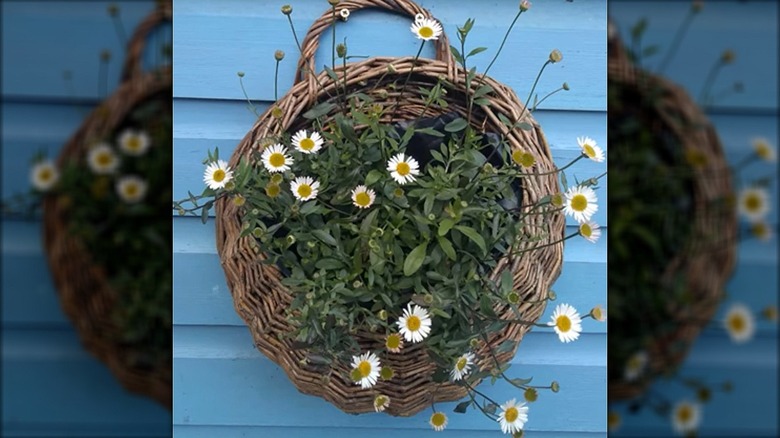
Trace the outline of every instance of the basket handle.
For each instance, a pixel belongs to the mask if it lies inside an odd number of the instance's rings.
[[[168,0],[158,0],[156,9],[146,17],[137,27],[128,45],[121,77],[122,82],[141,75],[142,73],[142,60],[147,39],[149,35],[158,25],[172,22],[172,3]]]
[[[301,48],[302,53],[297,68],[293,86],[304,80],[303,72],[316,72],[314,61],[314,57],[318,48],[321,35],[330,26],[333,19],[331,8],[313,23],[303,41]],[[344,8],[352,12],[362,9],[373,8],[384,9],[388,11],[413,18],[420,13],[428,17],[433,17],[429,12],[410,0],[343,0],[337,4],[337,12]],[[450,72],[454,74],[455,66],[446,32],[441,35],[435,42],[436,55],[435,59],[446,63]],[[313,74],[306,75],[313,80]]]

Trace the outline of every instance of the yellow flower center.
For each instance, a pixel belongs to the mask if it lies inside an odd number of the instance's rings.
[[[370,205],[371,201],[370,196],[365,192],[358,192],[355,197],[355,201],[359,206],[363,206],[364,207]]]
[[[592,233],[592,229],[589,224],[585,223],[582,223],[580,227],[580,233],[585,237],[591,237]]]
[[[124,191],[126,196],[130,197],[134,197],[138,192],[138,186],[135,184],[127,184],[125,187]]]
[[[302,184],[298,186],[297,191],[298,195],[302,198],[304,198],[309,197],[312,193],[312,187],[307,184]]]
[[[396,334],[392,334],[387,337],[386,342],[386,346],[388,349],[392,349],[394,350],[399,348],[400,346],[400,338],[401,337]]]
[[[419,330],[421,326],[421,322],[420,318],[414,315],[412,315],[408,317],[406,321],[406,325],[407,329],[413,332]]]
[[[409,174],[411,169],[410,168],[409,164],[405,162],[399,162],[396,167],[396,171],[399,175],[404,176],[408,175]]]
[[[360,362],[357,368],[362,378],[365,378],[369,376],[372,370],[372,366],[370,362],[366,361],[361,361],[363,362]]]
[[[308,151],[312,150],[315,146],[315,142],[310,138],[304,138],[304,139],[300,141],[300,145],[301,149]]]
[[[216,182],[222,182],[226,176],[226,172],[222,169],[218,169],[214,171],[212,175],[212,179]]]
[[[745,201],[745,208],[749,211],[755,211],[759,210],[762,204],[759,196],[755,194],[750,194],[746,197]]]
[[[271,178],[271,183],[276,184],[282,183],[283,179],[282,175],[278,174],[274,174]]]
[[[692,418],[693,414],[693,412],[690,406],[684,405],[678,409],[677,415],[678,419],[681,423],[685,423],[689,422]]]
[[[751,227],[751,231],[754,236],[759,237],[763,237],[767,236],[768,232],[768,228],[766,224],[764,223],[756,223]]]
[[[135,136],[134,136],[132,137],[131,137],[127,140],[126,145],[128,149],[134,151],[139,149],[141,145],[141,142],[139,138]]]
[[[457,361],[456,366],[457,370],[462,372],[467,365],[467,359],[463,357],[462,357]]]
[[[583,194],[578,194],[571,198],[570,204],[572,209],[576,211],[580,212],[584,211],[587,207],[588,203],[587,199]]]
[[[535,163],[535,159],[533,155],[529,153],[517,150],[512,153],[512,158],[514,162],[523,167],[531,167]]]
[[[728,321],[728,325],[731,330],[735,332],[741,332],[745,330],[746,322],[742,316],[743,315],[732,315]]]
[[[427,26],[422,26],[418,31],[419,35],[424,38],[429,38],[433,36],[434,35],[434,31],[431,27]]]
[[[281,189],[278,184],[269,184],[268,186],[267,184],[265,191],[266,191],[266,195],[272,198],[273,198],[277,197],[280,193]]]
[[[608,415],[608,427],[613,429],[618,425],[620,421],[620,417],[618,413],[614,412],[609,412]]]
[[[519,410],[515,407],[510,407],[505,411],[504,416],[505,420],[510,423],[516,421],[519,415]]]
[[[386,396],[380,395],[375,398],[374,404],[376,407],[385,406],[388,401],[388,399]]]
[[[770,155],[770,150],[769,145],[763,142],[758,142],[755,147],[756,153],[760,158],[764,159],[768,159]]]
[[[383,380],[389,380],[393,378],[394,374],[394,370],[391,368],[387,367],[383,367],[380,371],[380,375]]]
[[[269,163],[274,167],[280,167],[284,165],[286,161],[285,156],[281,153],[278,152],[271,154],[269,158]]]
[[[444,426],[446,419],[446,415],[440,412],[437,412],[432,415],[430,422],[431,421],[432,425],[436,427],[440,427]]]
[[[600,307],[595,307],[592,311],[592,313],[593,317],[597,320],[601,320],[603,319],[603,315],[602,310]]]
[[[629,361],[628,366],[631,370],[637,370],[641,367],[642,363],[642,362],[641,358],[637,356],[633,356]]]
[[[560,193],[553,195],[551,199],[551,203],[553,206],[560,207],[563,205],[563,197]]]
[[[588,144],[585,144],[582,146],[584,154],[590,158],[594,158],[596,156],[596,152],[592,146]]]
[[[556,320],[556,325],[559,330],[563,332],[568,332],[571,328],[572,323],[569,317],[565,315],[560,315]]]
[[[45,182],[50,180],[53,176],[53,172],[48,168],[43,168],[39,173],[39,178],[40,180]]]
[[[100,153],[97,157],[97,161],[99,165],[103,166],[107,166],[111,164],[113,160],[112,161],[112,156],[108,153],[103,152],[105,153]]]

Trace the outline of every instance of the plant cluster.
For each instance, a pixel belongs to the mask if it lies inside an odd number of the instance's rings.
[[[274,265],[285,275],[282,282],[295,296],[287,311],[295,330],[290,335],[319,365],[349,364],[351,381],[369,391],[380,379],[392,382],[395,370],[382,364],[389,355],[402,354],[405,346],[422,342],[439,371],[433,379],[465,386],[471,399],[458,405],[457,413],[474,406],[499,423],[503,432],[521,435],[530,402],[537,399],[537,389],[558,390],[558,384],[530,386],[531,379],[510,379],[505,373],[509,366],[495,357],[517,347],[512,340],[489,350],[488,357],[478,357],[477,348],[511,323],[552,329],[563,343],[578,339],[584,317],[604,321],[604,311],[598,306],[584,316],[567,303],[558,305],[549,324],[528,320],[520,309],[524,306],[542,306],[556,295],[552,292],[532,302],[515,285],[511,268],[498,268],[501,259],[533,257],[536,250],[579,236],[595,243],[601,232],[592,218],[598,207],[594,188],[602,175],[568,186],[563,170],[582,158],[602,163],[605,153],[589,136],[576,139],[583,153],[563,168],[542,172],[532,152],[511,147],[504,136],[479,130],[471,122],[473,106],[488,105],[494,90],[486,83],[464,98],[468,99],[467,113],[451,112],[449,102],[458,89],[446,80],[411,90],[426,106],[421,116],[403,123],[388,123],[398,106],[368,93],[352,92],[340,82],[349,73],[347,44],[334,44],[334,59],[326,74],[340,95],[311,107],[291,131],[258,140],[258,149],[231,168],[214,149],[204,161],[206,189],[172,205],[181,214],[199,214],[204,222],[217,199],[239,206],[243,228],[240,238],[250,239],[259,262]],[[466,52],[466,41],[475,21],[469,20],[458,29],[459,47],[450,47],[461,68],[468,88],[486,75],[467,65],[471,58],[488,49],[479,47]],[[503,379],[522,390],[524,401],[495,402],[474,387],[486,378]],[[531,203],[523,188],[528,179],[560,175],[565,193],[556,190]],[[421,42],[415,62],[426,42],[438,39],[443,27],[434,18],[419,13],[409,28]],[[551,232],[552,219],[563,214],[574,217],[581,226],[568,237]],[[355,334],[370,333],[384,338],[383,349],[363,351]],[[429,422],[436,431],[446,428],[448,417],[435,409]],[[510,129],[534,129],[530,124],[502,116],[502,122]],[[391,401],[386,394],[376,393],[375,411],[384,411]],[[406,93],[412,71],[390,85]],[[333,24],[351,15],[333,2]],[[542,68],[563,60],[560,51],[553,50]],[[521,14],[528,11],[531,3],[524,0],[503,42]],[[546,217],[545,226],[531,226],[530,218]],[[496,309],[512,309],[514,318],[502,317]],[[289,17],[293,9],[286,5],[281,11]],[[276,51],[277,68],[285,54]],[[335,54],[345,63],[336,69]],[[546,97],[528,107],[532,112]]]

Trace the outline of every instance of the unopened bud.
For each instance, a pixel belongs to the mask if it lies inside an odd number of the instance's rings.
[[[549,59],[552,63],[556,63],[561,61],[563,59],[563,55],[562,54],[558,49],[554,49],[554,50],[550,52]]]
[[[289,15],[292,13],[292,9],[293,10],[291,5],[283,5],[281,8],[281,12],[285,15]]]
[[[238,77],[243,78],[245,75],[246,74],[242,71],[238,71],[237,74]]]
[[[530,1],[526,0],[523,0],[520,2],[519,9],[524,12],[529,10],[531,6],[531,5]]]
[[[569,83],[564,82],[562,86],[563,90],[568,91],[570,90],[570,88],[568,84]]]
[[[284,51],[280,50],[276,50],[274,56],[274,57],[277,61],[281,61],[283,60],[285,55]]]
[[[345,58],[347,53],[347,48],[345,44],[341,43],[336,46],[336,52],[338,57],[341,58]]]

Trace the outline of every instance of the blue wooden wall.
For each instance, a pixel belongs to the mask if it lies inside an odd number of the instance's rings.
[[[299,393],[281,370],[255,349],[249,332],[234,310],[215,248],[213,220],[203,226],[197,218],[174,218],[174,433],[182,438],[248,436],[283,437],[323,436],[356,437],[368,433],[375,437],[432,436],[428,411],[410,418],[394,418],[383,414],[347,415],[320,399]],[[206,150],[218,146],[222,155],[228,156],[253,123],[255,116],[247,110],[236,73],[243,70],[247,93],[261,112],[273,101],[273,53],[279,48],[288,54],[280,68],[280,95],[292,85],[297,50],[285,17],[278,11],[283,2],[240,0],[191,0],[174,2],[174,197],[185,198],[187,190],[200,191]],[[545,129],[556,164],[566,164],[579,153],[575,137],[587,134],[606,147],[606,1],[565,1],[536,1],[528,15],[523,15],[490,74],[525,98],[538,69],[555,47],[563,52],[564,62],[548,67],[537,91],[542,95],[568,82],[572,90],[549,99],[535,115]],[[542,384],[556,378],[562,387],[558,395],[542,391],[539,402],[532,404],[527,428],[530,437],[602,437],[606,432],[606,324],[585,320],[583,336],[577,342],[563,345],[550,330],[536,330],[525,338],[509,372],[513,377],[530,376]],[[433,12],[454,39],[455,27],[471,17],[476,19],[469,45],[491,48],[474,59],[484,70],[518,8],[517,0],[468,1],[424,0],[421,4]],[[583,313],[606,300],[606,241],[591,244],[576,239],[566,242],[562,275],[554,287],[562,302],[570,302]],[[410,20],[373,11],[354,12],[346,25],[339,26],[339,40],[346,35],[351,54],[413,56],[419,44],[408,31]],[[473,411],[465,415],[451,413],[447,436],[484,438],[501,434],[498,424]],[[291,0],[294,22],[300,38],[316,17],[329,7],[324,0]],[[580,160],[570,173],[584,179],[606,170],[604,166]],[[481,388],[501,401],[518,395],[504,386],[484,384]],[[606,184],[602,184],[597,222],[606,225]],[[321,48],[317,62],[329,58],[329,48]],[[454,402],[440,407],[450,413]],[[549,320],[552,305],[543,318]]]
[[[725,98],[707,111],[717,130],[730,163],[734,164],[751,152],[750,141],[755,136],[766,137],[776,148],[778,144],[778,5],[776,1],[723,2],[704,2],[704,8],[695,19],[675,59],[667,68],[667,76],[684,87],[692,96],[698,96],[708,69],[726,48],[734,50],[736,57],[734,64],[723,68],[715,90],[730,86],[734,81],[743,81],[745,89],[743,93]],[[778,436],[778,350],[777,325],[762,321],[757,324],[756,336],[750,343],[739,345],[731,343],[722,330],[707,329],[698,340],[680,372],[683,376],[699,377],[715,385],[728,379],[735,385],[731,394],[717,393],[711,402],[704,406],[700,435],[743,436]],[[778,305],[777,240],[776,236],[769,242],[745,241],[739,245],[737,267],[726,287],[727,297],[715,318],[722,317],[725,307],[739,301],[758,311],[768,304]],[[630,28],[641,18],[648,18],[649,26],[643,39],[645,45],[658,44],[663,48],[668,47],[675,32],[690,6],[690,1],[610,1],[609,11],[625,39]],[[615,431],[616,435],[654,436],[672,434],[671,422],[645,411],[638,415],[629,415],[624,403],[614,406],[623,418],[623,425]],[[754,163],[741,172],[743,180],[749,181],[757,177],[774,175],[770,198],[773,210],[768,219],[777,234],[777,164]],[[657,382],[651,389],[673,402],[694,396],[675,380]],[[646,58],[645,65],[653,69],[660,63],[660,56]]]
[[[126,392],[106,367],[83,349],[75,332],[60,308],[42,248],[40,220],[10,220],[4,217],[2,223],[2,401],[2,436],[97,436],[170,436],[170,412],[152,400]],[[110,1],[2,2],[2,199],[28,189],[28,171],[33,153],[44,149],[52,159],[103,96],[98,86],[99,56],[102,49],[111,50],[107,88],[109,93],[116,87],[124,53],[106,9]],[[153,0],[118,2],[125,29],[130,32],[154,6]],[[70,70],[72,77],[70,85],[63,80],[63,70]]]

